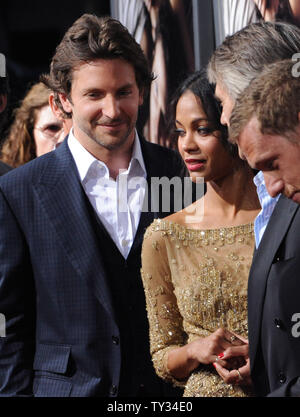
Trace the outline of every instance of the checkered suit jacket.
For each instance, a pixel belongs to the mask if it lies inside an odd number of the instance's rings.
[[[119,380],[121,363],[120,344],[113,344],[112,336],[119,333],[97,237],[89,218],[86,197],[82,188],[74,161],[65,140],[58,149],[8,173],[0,179],[0,311],[6,317],[6,337],[0,337],[0,395],[9,396],[105,396],[116,395]],[[141,140],[142,149],[148,176],[174,176],[183,175],[183,163],[175,152]],[[145,228],[153,221],[156,213],[142,213]],[[142,235],[135,238],[142,243]]]

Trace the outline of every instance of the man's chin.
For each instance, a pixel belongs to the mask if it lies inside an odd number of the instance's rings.
[[[126,134],[122,135],[122,136],[110,134],[100,135],[94,136],[94,141],[103,147],[109,150],[113,150],[122,147],[127,141],[128,143],[129,137],[130,136],[127,131]]]

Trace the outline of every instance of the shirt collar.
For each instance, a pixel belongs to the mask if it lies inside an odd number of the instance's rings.
[[[134,167],[134,165],[138,164],[138,165],[141,169],[144,175],[146,174],[146,169],[142,153],[142,151],[139,137],[137,132],[135,130],[135,138],[133,146],[132,156],[129,164],[128,171],[129,174]]]
[[[263,172],[259,171],[253,179],[254,182],[257,188],[257,194],[262,208],[272,206],[274,207],[276,202],[277,202],[281,194],[278,194],[276,197],[272,198],[269,194],[266,188]]]
[[[264,184],[264,179],[263,172],[261,171],[259,171],[254,177],[253,179],[254,183],[256,186],[257,187],[262,186],[260,185]]]
[[[108,175],[108,169],[105,163],[101,161],[96,158],[88,151],[81,144],[75,137],[72,128],[69,134],[68,139],[68,145],[77,167],[81,181],[85,179],[91,166],[96,164],[100,164],[105,167],[107,173]],[[131,173],[134,169],[140,167],[144,175],[146,175],[146,170],[144,161],[139,137],[135,130],[135,138],[133,146],[132,156],[128,167],[127,174]]]

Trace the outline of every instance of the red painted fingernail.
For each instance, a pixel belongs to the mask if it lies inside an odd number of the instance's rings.
[[[214,363],[211,364],[216,368],[216,364]]]
[[[218,356],[218,358],[223,358],[224,357],[224,353],[220,353]]]

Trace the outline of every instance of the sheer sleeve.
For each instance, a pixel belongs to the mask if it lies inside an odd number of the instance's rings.
[[[142,251],[142,268],[141,272],[145,293],[150,332],[150,346],[153,363],[157,373],[163,379],[168,380],[176,385],[185,386],[185,381],[176,380],[169,372],[167,366],[167,355],[169,350],[179,347],[186,343],[186,333],[184,332],[182,324],[183,320],[178,308],[176,296],[175,296],[168,256],[167,248],[165,243],[164,232],[155,227],[155,223],[150,225],[145,234]]]

